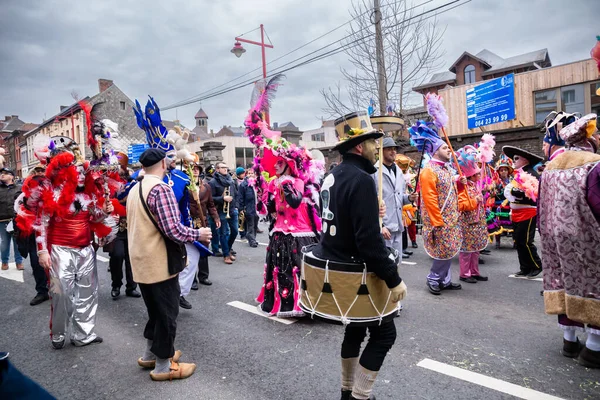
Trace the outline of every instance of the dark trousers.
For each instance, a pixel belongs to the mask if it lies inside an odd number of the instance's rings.
[[[402,249],[403,251],[407,250],[408,246],[408,235],[407,228],[405,227],[402,233]]]
[[[542,268],[542,264],[535,245],[534,242],[536,227],[537,216],[535,216],[528,220],[513,223],[514,227],[513,238],[515,242],[521,271],[526,274]]]
[[[238,235],[239,222],[238,215],[238,211],[235,207],[234,209],[230,210],[230,218],[226,220],[229,227],[228,245],[228,249],[231,250],[234,243]]]
[[[396,336],[396,329],[394,321],[392,320],[376,326],[362,327],[347,326],[346,328],[341,350],[341,358],[354,358],[359,356],[361,345],[366,336],[367,328],[369,331],[369,339],[360,359],[360,365],[366,369],[372,371],[379,371],[387,354],[395,342]]]
[[[198,264],[198,278],[199,280],[208,279],[209,275],[209,266],[208,257],[200,257]]]
[[[28,240],[28,253],[30,258],[30,262],[32,269],[36,285],[35,288],[37,293],[43,295],[48,294],[48,278],[45,270],[41,267],[39,263],[39,259],[37,253],[37,246],[36,242],[35,235],[31,235]]]
[[[251,244],[256,243],[256,236],[258,225],[258,215],[252,215],[246,214],[246,236],[248,240],[248,243]]]
[[[139,284],[141,293],[147,308],[148,316],[148,321],[144,330],[144,338],[153,341],[151,352],[159,358],[166,359],[173,357],[175,351],[174,346],[174,342],[176,334],[176,322],[179,311],[179,303],[180,289],[178,277],[175,277],[162,282],[151,284]]]
[[[126,291],[131,291],[137,289],[137,284],[134,282],[128,249],[127,232],[118,232],[117,237],[115,238],[111,252],[109,253],[110,257],[109,264],[112,282],[112,288],[117,289],[121,287],[123,283],[123,261],[125,264]]]

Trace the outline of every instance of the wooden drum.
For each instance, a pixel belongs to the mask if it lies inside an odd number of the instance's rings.
[[[392,303],[391,298],[391,292],[385,282],[374,273],[367,271],[366,264],[337,262],[318,258],[308,249],[303,255],[301,274],[300,297],[299,305],[301,309],[313,318],[317,317],[328,321],[359,326],[377,325],[394,318],[400,308],[400,303]]]

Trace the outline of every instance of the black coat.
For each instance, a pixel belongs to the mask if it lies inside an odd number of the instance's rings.
[[[248,215],[254,216],[257,215],[256,206],[256,197],[255,190],[249,184],[246,178],[239,186],[237,196],[237,207],[240,211],[244,211]]]
[[[230,195],[234,198],[230,204],[230,212],[236,207],[236,187],[230,175],[222,175],[218,173],[215,173],[213,178],[209,182],[211,189],[212,198],[219,213],[223,213],[224,200],[223,200],[225,188],[228,187],[230,188]]]
[[[343,156],[343,162],[337,166],[325,180],[321,191],[323,226],[323,234],[320,242],[313,251],[316,256],[323,259],[345,262],[356,262],[365,261],[368,271],[373,272],[382,279],[386,281],[387,287],[392,288],[401,283],[397,265],[386,246],[380,231],[378,198],[375,183],[370,174],[376,172],[375,168],[366,158],[349,153]],[[335,227],[335,234],[331,235],[331,227]]]
[[[14,205],[16,198],[20,195],[21,191],[21,186],[15,184],[7,185],[0,183],[0,220],[9,220],[15,217]]]

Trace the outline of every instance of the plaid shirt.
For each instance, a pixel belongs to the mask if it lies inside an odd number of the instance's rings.
[[[182,243],[190,243],[194,241],[199,241],[201,237],[199,230],[187,227],[182,224],[180,214],[175,196],[172,189],[166,185],[159,184],[153,187],[150,192],[147,199],[148,208],[155,217],[159,227],[163,234],[174,241]]]

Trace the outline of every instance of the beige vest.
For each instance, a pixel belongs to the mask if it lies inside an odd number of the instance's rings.
[[[142,184],[138,183],[131,190],[128,196],[126,206],[127,210],[128,246],[134,281],[141,284],[150,284],[164,281],[177,275],[169,275],[166,247],[161,233],[155,226],[145,210],[140,197],[140,188],[143,187],[142,195],[146,201],[150,192],[154,186],[161,184],[166,185],[158,178],[154,176],[145,176]]]

